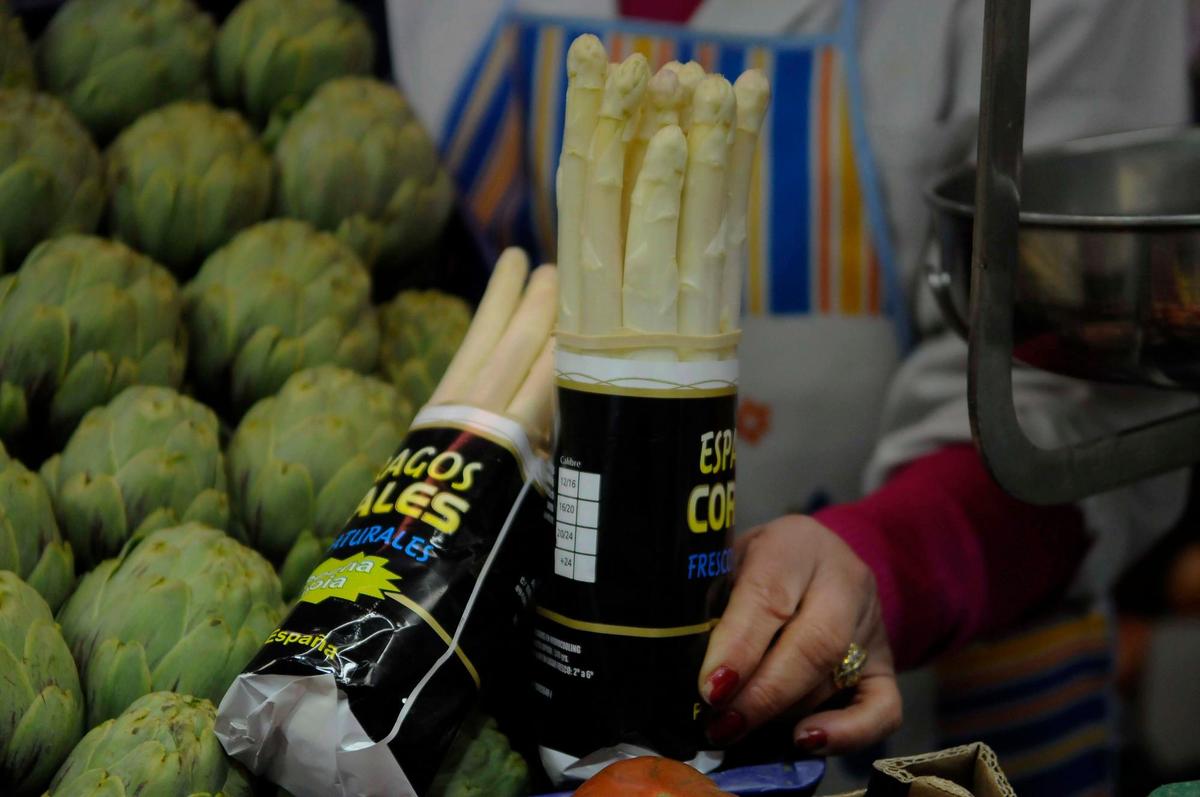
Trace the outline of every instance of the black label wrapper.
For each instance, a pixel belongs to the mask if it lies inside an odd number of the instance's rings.
[[[314,570],[297,605],[242,675],[333,676],[362,731],[374,742],[386,744],[415,791],[424,793],[459,726],[474,705],[483,680],[511,670],[512,651],[528,644],[527,604],[532,592],[531,546],[545,525],[545,497],[536,478],[538,465],[518,429],[504,436],[505,419],[458,407],[467,420],[492,422],[455,424],[453,411],[443,423],[417,422],[328,551],[328,558]]]
[[[541,709],[541,747],[575,759],[618,744],[633,745],[687,761],[705,746],[697,678],[718,606],[721,578],[732,569],[731,538],[735,511],[734,469],[735,389],[672,391],[614,389],[606,386],[559,383],[559,431],[554,459],[553,538],[541,547],[534,636],[535,688]]]

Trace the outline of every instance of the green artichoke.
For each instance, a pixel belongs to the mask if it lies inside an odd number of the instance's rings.
[[[524,797],[529,791],[529,777],[527,764],[519,754],[512,750],[508,738],[498,730],[496,720],[477,712],[464,723],[451,746],[429,791],[430,797]]]
[[[45,242],[29,255],[19,273],[0,277],[0,439],[27,429],[31,411],[43,416],[53,439],[64,439],[87,410],[105,403],[132,383],[179,386],[185,366],[186,332],[181,319],[182,303],[176,283],[165,269],[122,244],[88,236],[67,236]]]
[[[143,113],[178,99],[206,99],[210,93],[207,80],[216,32],[213,21],[189,0],[69,0],[53,18],[39,42],[38,57],[41,77],[48,90],[60,96],[101,142],[109,140]]]
[[[321,229],[334,231],[360,253],[367,263],[394,270],[436,242],[453,205],[453,187],[447,174],[439,165],[436,149],[401,94],[393,87],[369,78],[338,78],[325,84],[288,123],[274,152],[279,171],[277,205],[283,215],[305,219]]]
[[[40,472],[49,489],[61,525],[85,569],[118,553],[130,536],[191,520],[224,529],[228,524],[229,511],[224,460],[219,443],[219,421],[210,409],[166,387],[136,386],[126,389],[109,404],[92,410],[85,416],[62,452],[47,461]]]
[[[272,162],[246,122],[235,113],[197,102],[179,102],[149,113],[121,133],[108,150],[108,178],[112,193],[109,222],[115,236],[159,260],[178,274],[189,275],[204,257],[232,238],[240,230],[263,219],[269,210],[272,179]]]
[[[8,456],[0,444],[0,570],[8,570],[23,578],[41,594],[52,610],[57,610],[72,589],[75,579],[74,559],[70,545],[63,541],[54,517],[51,501],[41,480],[18,461]]]
[[[331,79],[343,76],[370,73],[374,57],[374,39],[360,13],[352,6],[339,0],[247,0],[236,7],[223,24],[218,34],[214,56],[215,81],[219,96],[224,103],[240,107],[260,126],[266,125],[274,118],[282,120],[297,110],[320,85]]]
[[[355,254],[330,234],[319,233],[300,220],[278,220],[261,223],[243,232],[207,259],[194,280],[184,288],[185,315],[192,334],[191,364],[193,377],[200,389],[219,401],[227,401],[239,409],[275,393],[294,372],[329,362],[362,372],[373,371],[378,358],[379,336],[377,316],[370,302],[370,277]]]
[[[23,797],[40,794],[83,732],[83,702],[75,664],[47,604],[37,592],[11,572],[0,570],[0,783],[7,787],[3,793],[8,797]]]
[[[122,797],[129,795],[248,797],[253,794],[250,779],[240,765],[226,757],[213,730],[216,712],[211,701],[169,692],[154,692],[138,699],[119,716],[92,729],[78,744],[54,777],[48,794],[54,797],[93,797],[99,795]]]
[[[32,51],[20,20],[13,16],[4,0],[0,0],[0,88],[21,88],[34,89],[36,85],[36,78],[34,73]]]
[[[429,399],[463,340],[471,320],[471,307],[459,297],[433,290],[402,291],[381,310],[382,330],[381,369],[413,407],[421,407]]]
[[[285,596],[296,595],[321,555],[322,544],[338,532],[372,484],[376,471],[394,452],[407,429],[413,411],[389,383],[330,365],[300,372],[289,379],[278,394],[254,404],[237,428],[228,449],[233,516],[232,533],[283,566]]]
[[[104,177],[100,155],[87,133],[58,100],[50,96],[21,90],[0,88],[0,272],[15,268],[35,245],[46,238],[71,233],[90,233],[96,229],[105,203]]]
[[[107,560],[83,577],[59,615],[64,635],[80,666],[90,727],[119,714],[143,694],[167,689],[217,701],[281,619],[283,611],[279,580],[267,561],[222,532],[198,523],[187,523],[131,540],[119,557]]]

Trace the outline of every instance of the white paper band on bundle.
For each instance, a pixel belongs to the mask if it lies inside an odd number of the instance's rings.
[[[608,335],[587,335],[557,330],[555,334],[557,345],[578,351],[626,351],[644,349],[668,349],[702,351],[734,351],[740,339],[740,331],[711,335],[691,335],[664,333],[625,332]]]
[[[720,360],[676,361],[658,361],[634,360],[581,353],[559,347],[555,354],[556,381],[559,385],[582,391],[632,396],[703,397],[734,394],[737,390],[738,374],[738,362],[735,358]]]
[[[437,427],[448,427],[466,430],[485,438],[510,451],[517,459],[522,471],[522,477],[527,481],[532,481],[544,493],[548,482],[545,461],[535,454],[527,433],[522,425],[511,418],[478,408],[464,405],[435,405],[422,408],[411,423],[410,429]]]

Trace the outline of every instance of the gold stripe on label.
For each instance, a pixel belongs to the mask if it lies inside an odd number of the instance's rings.
[[[453,646],[453,650],[469,673],[477,688],[480,688],[481,682],[478,672],[461,647],[453,644],[453,639],[438,622],[425,608],[402,593],[388,592],[387,595],[403,605],[414,613],[430,627],[445,643],[449,647]]]
[[[734,395],[737,393],[737,387],[733,385],[711,388],[669,387],[659,388],[636,388],[615,386],[607,383],[582,383],[560,377],[555,380],[558,386],[581,392],[608,395],[634,397],[679,398],[705,398]]]
[[[668,628],[652,628],[614,625],[575,620],[539,606],[536,611],[540,615],[558,624],[572,629],[607,635],[644,638],[668,638],[694,635],[710,632],[717,623],[716,619],[693,625]]]

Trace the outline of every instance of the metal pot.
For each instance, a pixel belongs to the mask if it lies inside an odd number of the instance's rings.
[[[1200,128],[1125,134],[1088,139],[1046,151],[1025,153],[1021,174],[1019,254],[1013,322],[1014,356],[1035,367],[1088,379],[1194,390],[1200,389]],[[940,177],[928,190],[941,257],[928,265],[926,277],[948,321],[965,336],[969,314],[972,236],[976,170],[969,164]]]

